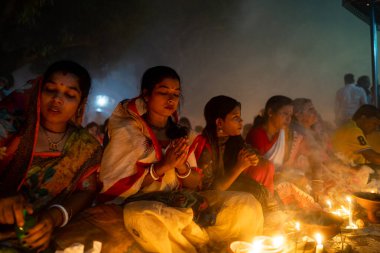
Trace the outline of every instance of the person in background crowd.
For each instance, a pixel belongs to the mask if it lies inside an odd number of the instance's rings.
[[[100,135],[100,126],[95,122],[91,122],[86,125],[86,127],[87,131],[102,144],[103,143],[103,139]]]
[[[371,90],[371,82],[369,76],[363,75],[364,76],[360,76],[357,81],[357,86],[363,88],[366,94],[367,98],[367,102],[370,103],[371,103],[372,99]]]
[[[356,86],[355,83],[354,75],[350,73],[344,75],[344,80],[345,86],[341,88],[336,92],[335,103],[335,122],[337,126],[341,126],[346,122],[351,119],[356,110],[363,104],[368,104],[366,92],[361,88]]]
[[[14,80],[13,75],[9,74],[0,74],[0,101],[9,94],[10,90],[13,86],[14,84]]]
[[[178,122],[178,124],[187,128],[190,130],[192,130],[192,128],[190,120],[186,117],[181,117]]]
[[[372,105],[363,105],[356,111],[351,120],[341,127],[337,129],[332,138],[333,149],[337,156],[344,162],[349,165],[354,166],[365,164],[380,165],[380,153],[376,152],[368,143],[367,136],[376,130],[380,125],[380,110]]]

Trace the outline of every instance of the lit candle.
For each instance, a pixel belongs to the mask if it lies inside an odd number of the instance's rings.
[[[262,240],[254,240],[252,244],[252,246],[249,252],[250,253],[259,253],[261,252],[263,247]]]
[[[300,223],[298,222],[295,223],[295,228],[298,233],[300,230]]]
[[[278,249],[282,248],[285,242],[285,238],[282,236],[276,236],[272,238],[272,245],[274,249]]]
[[[315,235],[316,243],[317,241],[316,249],[316,253],[322,253],[323,251],[322,236],[322,235],[318,233]]]
[[[351,227],[353,227],[354,223],[353,222],[353,217],[352,204],[351,197],[347,196],[347,198],[346,198],[349,204],[349,222],[348,226]]]
[[[329,200],[325,201],[327,202],[328,208],[330,211],[332,208],[332,202]]]
[[[295,236],[295,248],[294,252],[296,253],[297,250],[298,238],[300,230],[300,224],[301,223],[297,222],[295,224],[296,233]]]

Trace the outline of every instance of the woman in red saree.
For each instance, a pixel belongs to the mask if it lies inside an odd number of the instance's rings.
[[[252,128],[249,132],[246,138],[246,142],[256,149],[261,156],[263,156],[262,162],[257,167],[251,167],[247,170],[247,174],[253,179],[261,183],[269,189],[273,194],[274,188],[274,174],[275,170],[279,170],[284,162],[286,153],[285,130],[290,124],[293,110],[292,101],[290,98],[283,96],[272,96],[267,102],[262,116],[260,115],[256,117]]]
[[[72,216],[91,204],[97,188],[96,172],[99,166],[102,152],[100,144],[80,126],[85,104],[91,84],[91,80],[87,70],[75,62],[67,61],[60,61],[53,64],[48,68],[43,77],[30,82],[24,87],[8,97],[0,103],[1,117],[0,147],[4,150],[0,160],[0,225],[0,244],[12,247],[17,247],[21,246],[40,251],[48,248],[54,228],[65,226]],[[19,244],[14,232],[14,226],[24,227],[24,222],[23,210],[38,217],[36,225],[29,229],[27,234]]]
[[[247,134],[246,142],[252,145],[267,161],[258,166],[249,168],[247,172],[251,178],[263,183],[273,192],[276,190],[282,202],[286,205],[293,203],[302,208],[320,208],[315,203],[312,197],[298,188],[291,182],[281,179],[281,174],[294,164],[296,158],[304,138],[301,134],[293,129],[289,128],[292,119],[293,111],[293,102],[290,98],[283,96],[273,96],[267,102],[262,116],[256,116],[252,130]],[[276,175],[276,186],[275,183],[275,173]]]

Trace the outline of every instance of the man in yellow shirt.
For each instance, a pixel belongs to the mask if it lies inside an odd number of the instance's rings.
[[[333,149],[337,156],[345,162],[353,166],[369,163],[371,164],[380,165],[380,153],[376,152],[368,143],[366,136],[376,130],[380,125],[380,110],[374,106],[366,104],[361,106],[354,114],[352,120],[351,120],[341,127],[337,129],[332,138]]]

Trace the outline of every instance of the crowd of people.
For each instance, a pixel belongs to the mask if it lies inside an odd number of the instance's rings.
[[[94,239],[103,242],[103,252],[153,252],[168,253],[225,252],[230,242],[236,240],[251,241],[253,237],[265,233],[268,215],[275,210],[284,209],[310,210],[323,208],[323,199],[327,197],[337,199],[355,191],[365,189],[369,182],[376,182],[380,153],[371,143],[372,135],[380,127],[380,109],[368,104],[368,95],[363,88],[355,85],[352,73],[345,76],[346,87],[337,92],[337,128],[325,121],[308,98],[291,98],[277,94],[268,99],[261,114],[256,116],[243,139],[242,104],[235,99],[224,95],[213,96],[204,107],[205,126],[197,132],[192,130],[190,121],[179,117],[178,108],[182,98],[182,85],[180,76],[170,67],[158,66],[147,69],[142,77],[140,93],[137,97],[121,101],[102,128],[92,121],[84,129],[81,125],[92,79],[86,69],[73,61],[59,61],[51,65],[43,75],[3,98],[0,105],[0,249],[38,252],[67,247],[76,242],[87,244]],[[36,218],[35,223],[26,229],[30,215]],[[15,227],[26,232],[21,236],[17,233]]]

